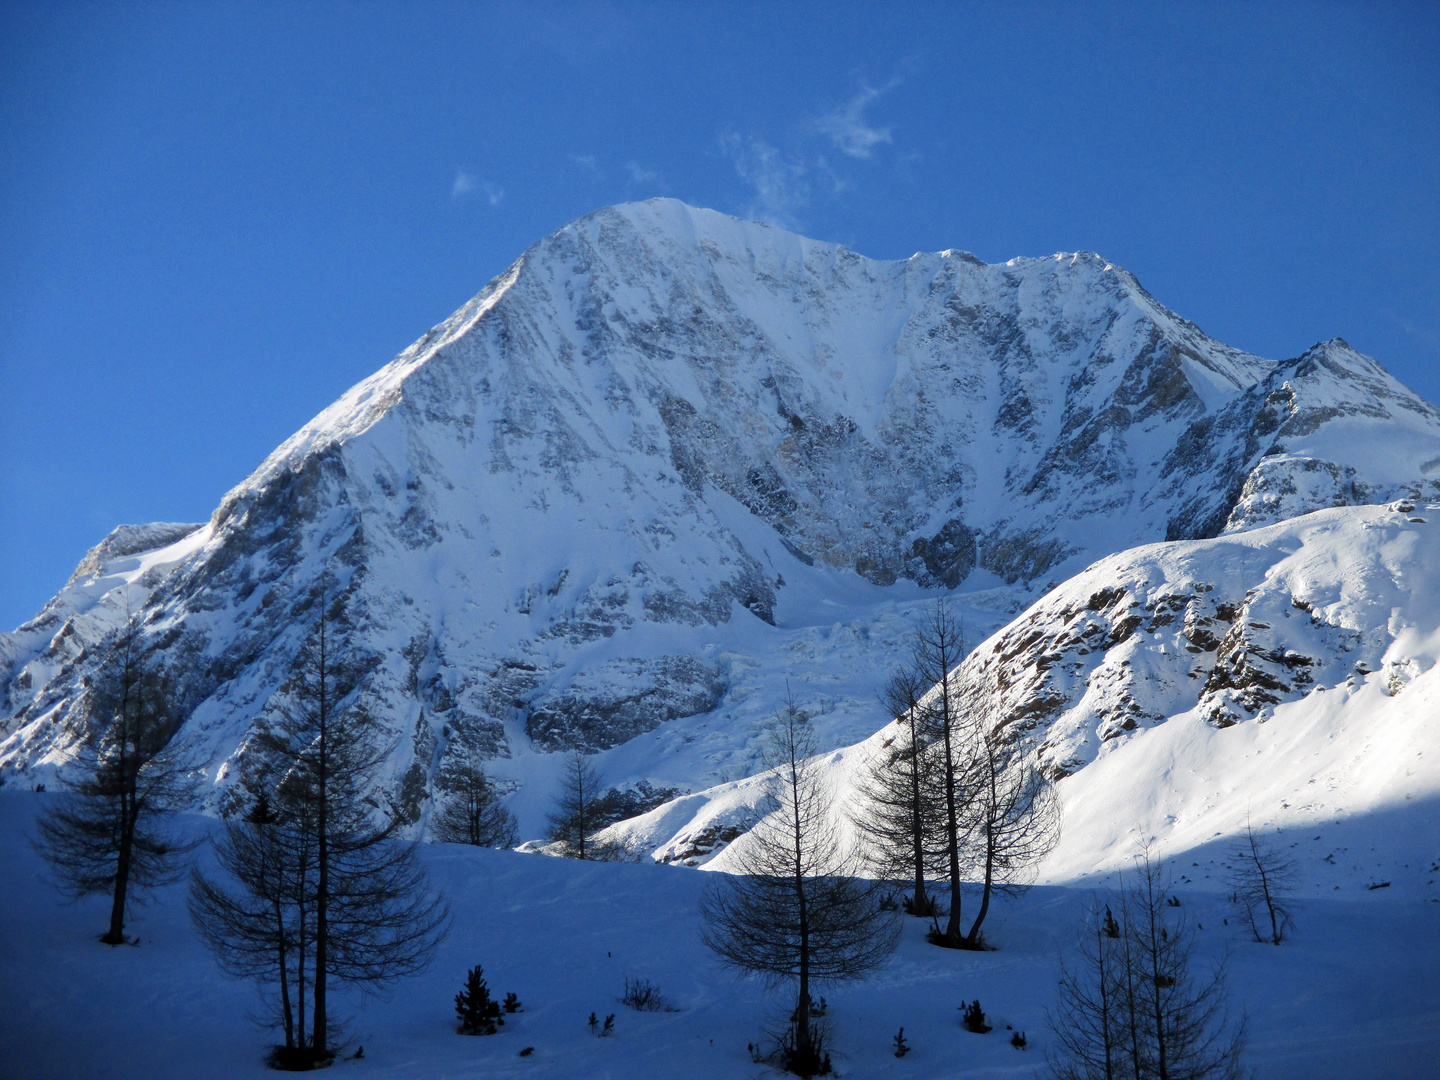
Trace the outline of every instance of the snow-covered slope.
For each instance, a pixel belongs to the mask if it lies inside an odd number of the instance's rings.
[[[599,210],[538,243],[471,302],[305,426],[223,499],[207,526],[98,549],[40,617],[1,639],[0,776],[61,761],[79,690],[104,634],[132,610],[157,658],[184,676],[187,739],[223,785],[234,773],[250,725],[273,701],[314,618],[313,595],[328,569],[352,617],[347,654],[370,671],[366,694],[391,727],[388,796],[417,821],[445,756],[459,745],[496,756],[495,771],[526,786],[515,798],[526,829],[538,825],[557,748],[605,751],[604,778],[696,787],[748,771],[755,729],[788,677],[816,706],[826,745],[852,743],[881,725],[872,695],[904,634],[907,611],[940,589],[959,589],[974,627],[987,634],[1042,589],[1107,554],[1145,542],[1208,536],[1326,506],[1435,493],[1440,423],[1436,412],[1338,339],[1280,365],[1223,346],[1157,303],[1128,273],[1089,253],[988,265],[956,250],[889,263],[666,199]]]
[[[1440,854],[1440,521],[1440,507],[1403,502],[1384,507],[1337,508],[1214,539],[1148,545],[1107,558],[1057,588],[972,652],[958,669],[961,695],[975,714],[1037,754],[1058,783],[1065,811],[1062,842],[1041,869],[1043,880],[1068,881],[1128,866],[1140,840],[1154,840],[1162,857],[1186,853],[1202,880],[1228,852],[1248,817],[1258,829],[1284,829],[1305,841],[1306,888],[1323,891],[1359,873],[1413,898],[1440,900],[1434,867]],[[612,836],[658,859],[725,868],[764,786],[754,777],[694,794],[612,828]],[[869,739],[826,756],[823,766],[840,801],[856,807],[855,780],[894,730],[888,725]]]
[[[374,1080],[637,1080],[775,1080],[776,1070],[752,1063],[745,1046],[782,1027],[794,999],[725,970],[701,942],[697,904],[709,875],[653,866],[589,862],[428,844],[422,856],[458,918],[432,966],[382,998],[331,985],[331,1014],[343,1027],[344,1055],[326,1075]],[[44,794],[0,791],[0,924],[25,930],[0,935],[0,1050],[9,1079],[169,1080],[274,1078],[263,1056],[278,1034],[253,1022],[274,1015],[250,984],[220,974],[186,917],[184,882],[164,888],[127,921],[139,947],[107,949],[94,940],[109,914],[103,896],[62,904],[25,836]],[[1264,1080],[1420,1080],[1432,1077],[1440,1042],[1440,985],[1433,976],[1440,944],[1440,905],[1407,903],[1392,889],[1367,892],[1365,875],[1337,869],[1342,888],[1297,903],[1295,933],[1281,948],[1249,941],[1220,887],[1175,881],[1181,915],[1198,925],[1195,970],[1227,960],[1231,1016],[1246,1015],[1249,1035],[1244,1063]],[[1071,959],[1090,890],[1047,886],[993,909],[986,928],[998,952],[962,952],[927,945],[924,920],[905,919],[900,950],[878,973],[863,982],[825,987],[836,1072],[842,1077],[896,1080],[996,1080],[1035,1077],[1052,1043],[1044,1015],[1054,1004],[1060,956]],[[472,966],[480,963],[492,994],[517,993],[524,1007],[492,1038],[457,1035],[452,999]],[[651,980],[677,1012],[635,1012],[618,1002],[627,978]],[[996,1031],[981,1037],[960,1028],[958,1005],[978,997]],[[585,1022],[589,1013],[616,1015],[613,1037],[594,1038]],[[897,1060],[891,1047],[901,1026],[913,1051]],[[1028,1048],[1016,1051],[1005,1025],[1027,1032]]]

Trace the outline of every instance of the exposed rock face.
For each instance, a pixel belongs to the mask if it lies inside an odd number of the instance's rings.
[[[547,749],[574,748],[589,750],[607,749],[673,719],[711,711],[718,705],[726,688],[720,669],[684,655],[646,659],[638,657],[614,659],[583,670],[564,688],[549,691],[531,702],[526,731],[537,745]]]
[[[1066,776],[1092,761],[1106,743],[1191,710],[1218,728],[1263,716],[1279,705],[1391,666],[1403,680],[1408,658],[1394,652],[1398,638],[1433,628],[1415,627],[1413,618],[1428,615],[1430,568],[1407,565],[1416,542],[1429,544],[1427,520],[1414,516],[1414,503],[1398,502],[1389,507],[1319,512],[1281,524],[1200,542],[1148,545],[1101,561],[1045,597],[969,656],[960,669],[962,692],[989,726],[1035,745],[1053,776]]]
[[[70,585],[99,576],[107,565],[124,557],[138,555],[166,548],[203,528],[203,523],[153,523],[144,525],[122,525],[115,528],[102,542],[91,549],[81,561],[66,584]]]
[[[392,728],[389,798],[415,808],[456,745],[500,758],[568,747],[599,749],[709,710],[728,693],[727,656],[761,648],[793,589],[790,627],[814,625],[840,580],[884,586],[908,579],[928,589],[1034,587],[1136,543],[1213,534],[1321,506],[1426,491],[1440,456],[1440,417],[1373,364],[1337,340],[1283,366],[1222,346],[1154,301],[1128,273],[1088,253],[989,265],[953,250],[889,263],[665,199],[601,210],[538,243],[472,301],[304,427],[225,497],[204,529],[165,526],[108,538],[38,618],[0,641],[4,702],[0,771],[55,759],[79,685],[128,604],[156,658],[185,676],[186,738],[210,759],[221,783],[243,767],[246,732],[277,695],[313,622],[317,585],[327,570],[346,599],[352,649],[371,666],[364,693]]]

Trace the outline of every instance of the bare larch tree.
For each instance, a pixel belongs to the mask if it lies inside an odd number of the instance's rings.
[[[458,764],[442,773],[444,801],[431,817],[430,830],[433,837],[441,842],[460,843],[493,848],[511,848],[519,842],[516,818],[501,804],[501,795],[485,772],[476,754],[461,754]]]
[[[112,899],[109,927],[99,940],[112,945],[123,943],[127,906],[154,888],[177,880],[184,875],[183,856],[197,845],[181,839],[174,830],[174,815],[189,806],[197,796],[193,770],[178,752],[172,740],[178,725],[171,686],[155,664],[142,661],[142,639],[133,617],[117,631],[102,666],[86,688],[80,707],[84,731],[76,756],[68,765],[62,794],[38,817],[35,846],[48,861],[61,888],[72,896],[109,892]]]
[[[1279,946],[1293,919],[1288,902],[1294,888],[1295,864],[1277,848],[1260,836],[1247,818],[1245,830],[1231,859],[1229,881],[1237,903],[1241,905],[1257,942],[1268,941]]]
[[[1146,848],[1138,858],[1135,882],[1118,897],[1119,919],[1107,908],[1103,920],[1094,907],[1088,915],[1078,960],[1062,969],[1057,1011],[1049,1018],[1057,1040],[1050,1062],[1052,1075],[1058,1080],[1236,1080],[1244,1074],[1240,1059],[1244,1040],[1244,1023],[1230,1024],[1226,1011],[1225,973],[1222,963],[1204,977],[1191,972],[1195,935],[1176,908],[1167,903],[1168,884],[1162,868]]]
[[[956,668],[967,652],[962,623],[951,614],[943,600],[936,602],[916,630],[916,661],[924,683],[932,687],[923,700],[931,724],[938,733],[934,750],[943,794],[943,850],[949,890],[949,910],[945,929],[934,941],[952,948],[967,948],[968,939],[962,930],[962,868],[967,857],[969,803],[973,795],[969,746],[974,737],[973,726],[960,699]]]
[[[294,1052],[307,1045],[306,1026],[307,954],[313,946],[313,831],[299,821],[282,819],[262,791],[246,813],[228,816],[215,842],[216,860],[241,887],[235,892],[196,872],[192,876],[189,906],[193,923],[225,972],[277,988],[276,1009],[284,1031],[286,1049]]]
[[[343,597],[334,597],[329,574],[313,598],[317,613],[312,631],[271,713],[257,722],[254,734],[255,786],[265,793],[280,825],[278,853],[289,860],[281,875],[294,884],[289,907],[276,914],[292,929],[275,928],[277,937],[291,934],[295,944],[295,985],[300,996],[310,986],[312,1007],[308,1045],[300,1022],[296,1049],[312,1062],[330,1060],[329,988],[332,981],[380,989],[427,966],[448,929],[449,910],[431,888],[415,844],[394,838],[402,816],[392,808],[386,821],[377,822],[372,777],[391,749],[382,727],[362,702],[362,683],[374,659],[355,655],[343,643],[348,626]],[[202,902],[197,926],[220,931],[206,936],[217,953],[244,929],[204,916],[222,911],[224,906]],[[269,902],[268,890],[254,887],[243,867],[226,864],[249,901],[230,894],[238,903]],[[194,895],[221,889],[199,878]]]
[[[946,876],[945,815],[944,787],[937,770],[938,759],[932,748],[936,733],[930,725],[930,713],[919,704],[927,687],[914,664],[900,669],[888,683],[880,700],[894,720],[894,733],[875,755],[858,785],[858,800],[851,810],[852,820],[864,844],[865,865],[880,878],[911,883],[912,894],[904,903],[909,914],[932,918],[938,909],[927,891],[927,876]]]
[[[567,756],[555,810],[549,818],[551,838],[559,842],[567,856],[582,859],[604,857],[608,852],[593,840],[593,834],[609,823],[602,815],[601,794],[598,776],[594,767],[582,753],[576,751]]]
[[[1132,1075],[1122,1051],[1125,1042],[1117,973],[1121,963],[1120,928],[1108,905],[1096,900],[1087,909],[1074,960],[1062,961],[1056,1008],[1046,1016],[1056,1041],[1048,1056],[1053,1080],[1118,1080]]]
[[[813,990],[818,984],[860,979],[883,964],[895,947],[899,931],[895,916],[881,907],[879,885],[856,877],[856,861],[842,844],[831,797],[816,766],[813,737],[806,716],[791,702],[784,708],[771,731],[763,762],[770,771],[767,782],[775,808],[733,846],[739,873],[722,875],[702,896],[703,940],[726,964],[760,976],[773,986],[794,982],[797,991],[792,1034],[783,1065],[799,1075],[814,1075],[823,1065],[812,1024]]]
[[[1060,829],[1060,803],[1054,788],[1035,763],[1021,748],[1003,745],[1000,731],[994,729],[974,734],[970,743],[971,759],[967,771],[973,796],[969,803],[969,828],[975,868],[981,872],[982,888],[980,907],[965,941],[970,949],[984,948],[981,929],[989,909],[992,895],[996,890],[1012,894],[1024,888],[1039,861],[1058,844]]]

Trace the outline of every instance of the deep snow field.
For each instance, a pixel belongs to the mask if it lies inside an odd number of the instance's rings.
[[[696,901],[711,875],[685,867],[584,862],[431,844],[424,855],[454,912],[454,928],[431,969],[380,1000],[344,993],[336,1010],[346,1029],[348,1053],[363,1045],[363,1060],[341,1059],[330,1076],[361,1078],[755,1078],[780,1074],[751,1062],[745,1046],[789,1009],[786,997],[721,968],[700,943]],[[110,949],[97,943],[108,900],[63,904],[26,839],[40,794],[0,791],[0,1072],[9,1077],[202,1079],[268,1075],[263,1055],[274,1034],[252,1022],[261,1007],[254,987],[221,974],[190,929],[181,885],[163,891],[126,925],[140,945]],[[1359,866],[1326,896],[1310,891],[1298,902],[1295,935],[1280,948],[1248,941],[1223,894],[1176,880],[1182,915],[1198,924],[1198,967],[1227,957],[1232,1013],[1248,1016],[1248,1064],[1265,1080],[1436,1077],[1440,1040],[1440,906],[1399,888],[1373,890]],[[922,922],[907,917],[900,951],[868,982],[827,989],[837,1075],[859,1077],[1029,1077],[1042,1070],[1059,956],[1072,947],[1089,889],[1047,885],[993,908],[986,931],[999,950],[981,954],[947,952],[924,943]],[[496,1037],[465,1037],[455,1034],[452,1001],[468,967],[481,962],[493,995],[515,990],[525,1007]],[[637,1014],[618,1003],[626,976],[651,979],[680,1011]],[[1344,828],[1357,846],[1414,825],[1405,809],[1351,819]],[[958,1005],[978,996],[995,1031],[982,1037],[960,1029]],[[589,1013],[617,1014],[613,1038],[594,1038],[585,1024]],[[902,1024],[912,1053],[895,1059],[892,1038]],[[1006,1024],[1027,1032],[1029,1049],[1012,1049]],[[1177,855],[1169,864],[1178,879],[1190,863]]]

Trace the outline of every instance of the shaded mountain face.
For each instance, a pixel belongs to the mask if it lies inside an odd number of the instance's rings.
[[[660,732],[721,715],[750,693],[746,670],[804,630],[830,622],[860,632],[899,602],[954,589],[1029,596],[1109,553],[1150,541],[1210,536],[1327,506],[1433,493],[1440,462],[1440,414],[1338,339],[1280,365],[1223,346],[1158,304],[1128,273],[1089,253],[988,265],[953,250],[889,263],[664,199],[600,210],[538,243],[481,294],[289,439],[198,528],[158,526],[95,550],[38,618],[0,639],[4,721],[0,774],[60,759],[104,637],[131,611],[157,661],[183,675],[185,735],[211,764],[221,789],[243,768],[250,726],[278,704],[323,590],[344,607],[343,648],[364,675],[362,696],[392,727],[388,797],[413,821],[455,750],[529,761],[539,751],[659,746]],[[689,782],[739,752],[714,730],[671,748],[663,783]],[[792,656],[795,678],[831,679],[826,651]],[[634,775],[654,775],[658,751],[627,757]]]

